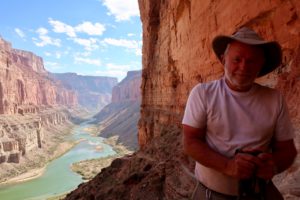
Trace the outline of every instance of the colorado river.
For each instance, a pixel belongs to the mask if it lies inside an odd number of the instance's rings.
[[[65,193],[76,188],[79,184],[83,182],[81,176],[73,172],[70,167],[72,163],[88,159],[104,157],[115,154],[111,146],[103,143],[103,138],[92,136],[83,130],[89,126],[87,123],[83,123],[82,125],[74,129],[71,138],[72,140],[76,140],[83,139],[81,142],[65,154],[59,158],[49,163],[44,174],[38,178],[25,182],[13,185],[9,185],[0,187],[0,200],[43,200],[48,198],[54,196]],[[98,150],[101,145],[101,151]]]

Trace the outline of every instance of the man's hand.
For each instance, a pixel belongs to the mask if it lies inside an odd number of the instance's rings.
[[[250,154],[244,153],[237,153],[234,157],[227,162],[227,165],[224,173],[235,178],[240,179],[247,179],[252,177],[255,175],[258,168],[258,166],[264,165],[261,159],[257,157]]]
[[[275,163],[273,159],[273,155],[270,153],[262,153],[258,155],[258,158],[262,161],[260,165],[258,165],[257,172],[256,171],[256,176],[263,179],[268,180],[272,179],[276,174],[276,167]]]

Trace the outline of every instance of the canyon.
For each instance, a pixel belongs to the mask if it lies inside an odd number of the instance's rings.
[[[141,71],[128,71],[126,77],[119,83],[113,87],[112,92],[111,103],[107,105],[98,113],[93,117],[95,118],[94,122],[99,128],[99,136],[106,138],[118,136],[117,143],[124,145],[127,148],[134,151],[134,150],[138,149],[138,123],[140,116],[141,94],[140,86],[141,84]]]
[[[211,42],[216,35],[223,34],[232,34],[236,28],[243,26],[251,27],[268,40],[276,40],[281,44],[283,52],[283,63],[277,70],[259,79],[259,83],[276,88],[283,94],[286,100],[295,130],[295,141],[298,152],[300,148],[300,109],[299,105],[300,93],[300,2],[295,0],[281,1],[258,1],[236,0],[232,1],[222,0],[209,1],[205,0],[176,0],[172,1],[158,0],[139,0],[139,5],[143,27],[143,64],[141,90],[142,94],[140,119],[138,125],[138,134],[139,150],[133,154],[114,160],[110,166],[104,169],[91,181],[81,184],[78,188],[67,195],[65,199],[105,199],[109,200],[126,199],[136,200],[141,199],[147,200],[160,199],[189,199],[197,182],[193,175],[194,161],[190,158],[183,154],[181,139],[181,121],[189,92],[195,84],[220,78],[223,73],[223,68],[212,51]],[[299,155],[290,169],[276,177],[274,181],[286,199],[300,199],[300,161]]]
[[[50,77],[51,77],[57,81],[61,82],[64,87],[69,89],[75,91],[78,99],[78,104],[90,110],[97,111],[101,110],[105,106],[111,102],[112,95],[112,91],[113,87],[117,85],[117,78],[111,77],[91,76],[87,76],[79,75],[75,73],[50,73]]]
[[[58,83],[49,78],[48,73],[44,67],[42,58],[30,52],[14,49],[10,43],[1,38],[0,39],[0,115],[1,134],[0,141],[0,157],[1,163],[7,162],[10,163],[19,163],[22,155],[23,156],[35,148],[42,148],[45,140],[43,128],[51,124],[61,124],[66,122],[71,117],[67,113],[62,111],[64,107],[73,107],[78,104],[77,100],[76,93],[63,87]],[[59,112],[51,112],[55,110]]]
[[[60,155],[73,145],[69,142],[64,142],[64,137],[70,132],[71,128],[86,118],[91,116],[90,109],[100,109],[109,103],[111,99],[112,88],[117,84],[117,78],[109,77],[99,77],[81,76],[74,73],[58,74],[53,74],[49,72],[44,68],[43,59],[31,52],[12,48],[12,44],[0,37],[0,166],[0,183],[4,182],[12,178],[20,175],[31,169],[41,168],[49,161]]]

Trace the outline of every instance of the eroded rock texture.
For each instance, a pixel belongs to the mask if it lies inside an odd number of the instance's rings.
[[[37,107],[41,106],[62,105],[73,106],[77,104],[76,94],[72,91],[66,89],[57,83],[53,81],[48,77],[48,73],[44,68],[42,58],[39,57],[30,52],[14,49],[12,48],[11,44],[0,38],[0,114],[11,114],[22,113],[33,110]]]
[[[31,151],[35,149],[42,148],[48,142],[46,137],[44,135],[44,129],[52,125],[61,125],[69,122],[71,116],[65,110],[59,109],[49,109],[45,110],[42,110],[38,113],[31,115],[22,116],[18,115],[0,115],[0,163],[19,163],[22,156],[27,155]]]
[[[54,81],[49,78],[48,73],[44,68],[43,62],[42,58],[35,55],[33,53],[21,50],[13,49],[10,43],[0,37],[0,164],[5,162],[12,163],[19,163],[22,156],[34,149],[43,147],[44,140],[43,129],[49,125],[63,124],[67,121],[69,117],[66,111],[57,110],[53,107],[67,106],[71,107],[77,105],[77,100],[76,93],[63,87],[59,83]]]
[[[278,0],[270,1],[265,0],[259,1],[237,0],[232,1],[222,0],[209,1],[205,0],[139,0],[143,30],[143,53],[142,94],[141,116],[139,124],[139,138],[140,150],[132,156],[117,160],[91,181],[82,185],[65,199],[168,199],[188,199],[193,189],[195,182],[191,174],[194,163],[182,154],[181,135],[181,121],[186,101],[191,88],[197,83],[216,79],[221,76],[223,70],[211,48],[211,41],[217,34],[230,34],[237,28],[241,26],[250,26],[268,40],[277,40],[283,47],[283,64],[278,70],[258,80],[263,84],[279,88],[286,98],[296,130],[296,142],[299,149],[300,93],[300,67],[299,63],[300,39],[300,2],[296,0],[282,1]],[[280,178],[279,187],[287,199],[299,199],[300,195],[299,183],[300,171],[299,157],[292,168]]]
[[[127,75],[119,84],[114,87],[112,93],[112,97],[111,102],[114,103],[129,101],[140,101],[141,99],[141,93],[140,89],[141,81],[141,71],[128,71]]]

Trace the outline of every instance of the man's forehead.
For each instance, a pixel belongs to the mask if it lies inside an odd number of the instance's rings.
[[[228,44],[229,46],[228,48],[229,52],[243,52],[252,54],[257,55],[264,55],[264,51],[262,47],[255,45],[251,45],[235,41],[232,42]]]

